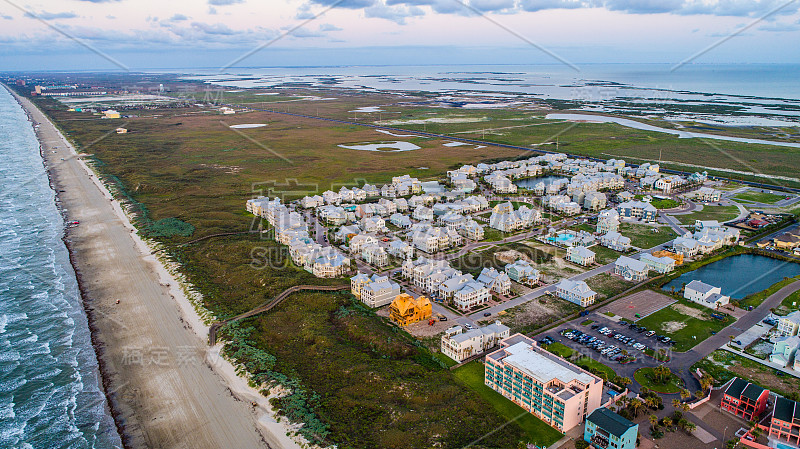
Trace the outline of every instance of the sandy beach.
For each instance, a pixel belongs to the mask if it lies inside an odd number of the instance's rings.
[[[276,421],[267,400],[235,373],[234,367],[219,356],[220,347],[209,348],[206,343],[207,328],[199,318],[177,282],[137,234],[119,204],[56,128],[30,101],[15,95],[34,123],[53,187],[58,194],[60,205],[68,221],[79,221],[78,225],[67,229],[65,238],[80,285],[100,364],[104,387],[125,446],[132,448],[261,448],[283,449],[300,448],[299,444],[285,434],[295,427]]]

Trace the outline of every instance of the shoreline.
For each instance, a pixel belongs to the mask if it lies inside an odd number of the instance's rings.
[[[208,329],[182,290],[182,285],[156,255],[158,251],[142,240],[129,220],[122,204],[116,200],[93,171],[56,127],[35,105],[4,86],[24,110],[39,142],[39,150],[58,209],[64,221],[81,221],[78,227],[65,227],[62,236],[79,288],[82,304],[87,317],[93,349],[97,358],[101,384],[107,400],[106,406],[115,423],[124,447],[266,447],[272,449],[293,449],[303,447],[289,435],[299,426],[279,421],[267,398],[248,384],[247,379],[236,374],[236,368],[220,355],[221,345],[209,348],[205,340]],[[85,235],[80,205],[73,201],[65,165],[56,162],[63,151],[65,157],[60,160],[80,167],[71,174],[89,181],[101,196],[105,212],[127,233],[129,249],[134,250],[140,263],[147,266],[148,279],[139,279],[131,286],[138,291],[142,281],[151,281],[178,314],[172,317],[171,331],[181,333],[184,340],[191,338],[191,367],[173,366],[179,354],[167,352],[173,358],[167,369],[148,368],[141,383],[132,378],[130,364],[120,359],[120,344],[127,342],[116,334],[138,329],[137,337],[144,335],[151,347],[165,351],[170,348],[153,346],[152,334],[163,330],[126,326],[126,315],[117,312],[132,301],[110,294],[112,289],[99,282],[97,274],[107,270],[91,266],[98,261],[81,248]],[[193,372],[184,373],[185,382],[175,382],[186,396],[213,396],[200,398],[207,407],[198,407],[197,398],[187,397],[183,402],[169,394],[148,395],[155,386],[155,393],[162,393],[160,382],[152,380],[163,375],[174,378],[176,371],[199,371],[207,386],[200,391]],[[102,309],[115,309],[112,317]],[[213,422],[220,429],[208,429]],[[102,225],[111,220],[100,218]],[[140,351],[149,346],[136,346]],[[133,337],[130,342],[141,340]],[[52,130],[43,130],[48,125]]]

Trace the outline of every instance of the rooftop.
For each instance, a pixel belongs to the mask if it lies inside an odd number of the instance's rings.
[[[525,342],[519,342],[505,349],[505,353],[511,354],[504,359],[504,363],[512,365],[525,372],[543,383],[556,379],[566,384],[576,380],[584,384],[590,384],[594,382],[595,378],[581,369],[570,365],[566,362],[555,357],[551,358],[536,350],[536,348]]]
[[[595,409],[587,418],[587,421],[591,421],[592,423],[613,435],[620,437],[632,427],[636,427],[638,425],[604,407]]]

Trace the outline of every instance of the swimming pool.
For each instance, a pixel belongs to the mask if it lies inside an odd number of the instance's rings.
[[[557,236],[553,237],[552,236],[547,238],[547,240],[558,243],[566,243],[571,241],[575,239],[576,237],[575,235],[568,233],[559,233]]]

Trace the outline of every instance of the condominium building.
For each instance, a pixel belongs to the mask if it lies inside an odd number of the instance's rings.
[[[592,412],[600,406],[601,402],[603,383],[602,379],[538,347],[534,340],[521,334],[516,334],[500,342],[502,348],[487,355],[485,361],[485,384],[561,432],[565,432],[580,424]]]
[[[510,329],[499,321],[487,326],[475,329],[465,331],[461,326],[457,325],[446,330],[441,339],[441,352],[455,361],[460,362],[476,354],[479,354],[495,346],[502,340],[506,338],[510,335]]]
[[[638,425],[626,419],[614,412],[604,407],[596,408],[587,418],[584,429],[584,440],[590,443],[591,446],[597,449],[635,449],[638,433]]]
[[[800,445],[800,403],[782,397],[778,397],[775,403],[770,424],[769,436],[796,446]],[[783,447],[779,445],[776,447]]]
[[[373,308],[383,306],[393,301],[400,293],[400,286],[396,283],[390,281],[388,277],[375,274],[370,278],[365,273],[360,273],[351,278],[351,291],[354,296],[368,306]]]

